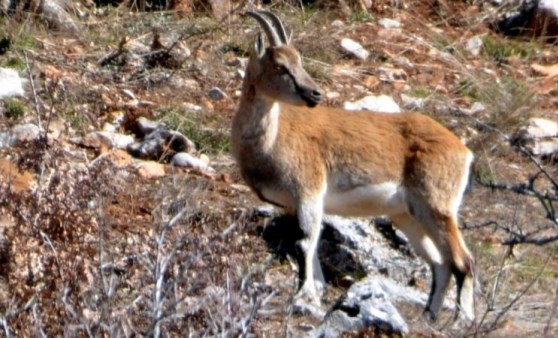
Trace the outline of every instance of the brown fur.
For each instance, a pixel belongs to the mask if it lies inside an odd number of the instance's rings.
[[[304,69],[297,51],[290,46],[282,45],[264,49],[261,42],[257,40],[248,65],[238,112],[233,122],[232,135],[233,153],[239,164],[244,179],[262,199],[285,208],[289,212],[298,215],[300,225],[305,235],[299,244],[305,256],[299,294],[314,296],[315,278],[322,276],[315,252],[318,239],[322,213],[329,208],[342,215],[371,216],[378,214],[388,214],[406,235],[417,251],[431,266],[434,276],[427,312],[434,318],[442,305],[443,297],[452,273],[456,278],[460,305],[464,305],[467,315],[473,317],[473,259],[465,245],[457,226],[457,211],[466,184],[472,153],[455,135],[429,117],[418,113],[390,114],[348,111],[320,106],[311,109],[322,96],[318,87]]]

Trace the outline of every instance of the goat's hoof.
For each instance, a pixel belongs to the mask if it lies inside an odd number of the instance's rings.
[[[435,322],[437,318],[437,314],[435,314],[429,309],[425,309],[422,314],[423,318],[429,322],[433,323],[434,322]]]
[[[295,301],[295,303],[302,303],[311,304],[315,306],[320,307],[321,303],[320,298],[317,293],[316,290],[304,287],[300,289],[294,297]]]

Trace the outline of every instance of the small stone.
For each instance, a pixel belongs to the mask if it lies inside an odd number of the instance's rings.
[[[543,138],[554,137],[558,136],[558,123],[554,121],[548,119],[542,118],[531,118],[527,120],[524,126],[521,127],[516,134],[516,138],[523,140],[538,139]]]
[[[158,122],[152,121],[142,116],[136,119],[136,125],[142,135],[146,135],[149,134],[161,126],[162,125]]]
[[[410,96],[403,94],[401,94],[401,100],[403,103],[404,108],[410,110],[421,110],[424,108],[425,102],[426,100],[423,98],[419,98]]]
[[[83,146],[88,147],[99,149],[110,149],[114,148],[125,149],[134,142],[133,136],[124,134],[114,133],[103,131],[96,131],[88,134],[80,138],[71,139],[70,141],[74,143],[79,144]]]
[[[134,93],[130,90],[126,89],[122,89],[122,93],[128,98],[133,100],[137,100],[137,99]]]
[[[11,128],[10,132],[12,145],[19,144],[23,142],[34,141],[32,140],[37,140],[40,136],[41,131],[39,127],[33,124],[28,123],[26,124],[17,125]]]
[[[375,96],[367,96],[357,101],[344,103],[344,109],[349,110],[357,111],[358,110],[367,110],[375,112],[392,113],[400,113],[401,110],[397,103],[390,97],[386,95]]]
[[[41,132],[39,127],[33,124],[21,124],[13,127],[8,131],[0,133],[0,148],[4,148],[14,146],[26,142],[36,140],[40,137]]]
[[[245,69],[248,63],[248,58],[242,57],[238,57],[234,56],[236,57],[229,58],[225,60],[225,65],[226,65],[230,67],[235,67]]]
[[[470,115],[476,115],[476,114],[484,112],[486,109],[486,107],[480,102],[474,102],[470,109],[469,110]]]
[[[175,89],[182,89],[188,91],[197,91],[201,89],[201,87],[198,81],[194,79],[182,78],[183,77],[174,76],[169,79],[169,85],[170,85]]]
[[[341,41],[341,46],[345,52],[361,60],[366,60],[368,57],[370,53],[359,43],[351,39],[347,38],[343,38]]]
[[[473,56],[475,56],[475,57],[479,55],[483,45],[483,41],[481,37],[477,35],[471,38],[466,42],[466,46],[465,47],[468,52]]]
[[[204,163],[208,165],[210,163],[210,159],[209,158],[206,154],[200,154],[199,157],[200,160],[204,162]]]
[[[339,28],[344,26],[345,25],[343,21],[338,19],[335,20],[331,22],[331,26],[334,27]]]
[[[221,89],[217,87],[214,87],[209,90],[208,94],[211,99],[215,101],[218,101],[226,98],[227,96]]]
[[[23,96],[24,94],[23,85],[22,80],[16,70],[9,68],[0,68],[0,99],[15,96]]]
[[[215,170],[202,160],[193,156],[193,155],[186,153],[182,152],[174,155],[172,159],[171,164],[177,166],[191,168],[207,174],[214,174]]]
[[[383,18],[378,21],[378,24],[384,28],[388,29],[399,28],[401,25],[402,24],[398,21],[391,19],[387,18]]]
[[[150,179],[157,178],[165,176],[165,171],[164,166],[160,163],[152,161],[140,161],[134,165],[137,172],[139,176],[145,179]]]
[[[200,106],[192,103],[186,102],[184,103],[182,103],[182,108],[187,111],[190,112],[201,112],[203,109],[204,108]]]
[[[128,145],[127,150],[132,156],[143,159],[148,159],[159,160],[163,158],[168,158],[179,152],[191,152],[195,151],[195,144],[185,136],[176,131],[170,130],[163,126],[148,134],[142,141]]]
[[[378,75],[380,80],[388,82],[402,81],[406,81],[407,79],[407,74],[403,69],[390,67],[378,67],[377,69]]]
[[[554,154],[558,152],[558,138],[548,138],[550,139],[539,140],[532,142],[527,143],[527,148],[529,148],[534,155],[541,156],[550,155]]]
[[[326,95],[327,98],[330,99],[335,99],[340,97],[340,93],[336,92],[327,92]]]

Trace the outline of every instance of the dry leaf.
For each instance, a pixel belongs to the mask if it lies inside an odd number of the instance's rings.
[[[547,77],[543,80],[539,82],[536,88],[537,93],[542,94],[548,94],[555,90],[556,88],[556,83],[558,82],[553,76],[551,77]]]
[[[536,64],[532,64],[531,67],[532,70],[542,75],[544,75],[548,77],[554,77],[558,76],[558,64],[547,66]]]

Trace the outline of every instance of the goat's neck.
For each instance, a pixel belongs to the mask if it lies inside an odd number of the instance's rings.
[[[242,147],[250,146],[266,152],[270,150],[275,143],[277,135],[279,123],[279,103],[262,94],[258,93],[254,86],[246,85],[243,89],[241,100],[238,111],[233,122],[233,138],[235,143],[242,144]]]

